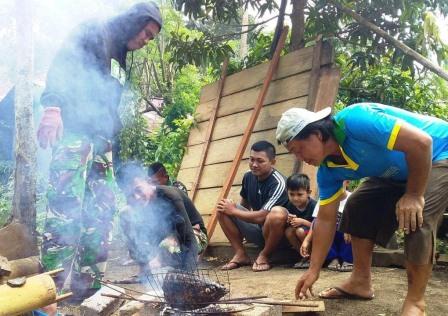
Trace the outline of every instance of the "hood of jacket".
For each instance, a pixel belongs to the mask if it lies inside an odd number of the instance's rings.
[[[128,41],[137,35],[150,21],[154,21],[161,29],[163,22],[160,10],[154,2],[147,2],[137,3],[124,12],[108,20],[106,25],[112,40],[112,45],[113,57],[117,59],[124,68],[126,61],[127,45]]]

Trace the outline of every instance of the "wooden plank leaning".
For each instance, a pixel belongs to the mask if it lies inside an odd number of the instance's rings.
[[[231,188],[241,160],[258,117],[262,107],[264,99],[267,93],[273,75],[277,68],[282,48],[283,49],[289,29],[286,25],[283,30],[276,49],[268,69],[268,72],[264,80],[263,85],[254,108],[248,124],[246,128],[232,164],[230,171],[222,188],[217,202],[227,197]],[[212,215],[208,223],[207,228],[209,240],[210,240],[216,227],[217,219],[217,212],[216,208],[212,211]]]
[[[204,167],[211,141],[211,137],[214,129],[218,111],[226,78],[228,62],[228,58],[226,58],[223,63],[221,70],[221,76],[217,92],[216,103],[210,116],[208,126],[204,143],[203,143],[201,156],[198,168],[193,185],[190,192],[190,197],[193,202],[195,198]]]

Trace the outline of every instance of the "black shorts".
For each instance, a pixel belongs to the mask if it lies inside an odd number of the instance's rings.
[[[356,237],[372,240],[381,246],[385,247],[393,235],[398,226],[395,212],[396,204],[404,193],[406,184],[381,178],[368,178],[350,196],[345,206],[340,230]],[[444,212],[448,207],[448,159],[433,164],[425,194],[425,204],[423,212],[423,226],[415,231],[405,235],[405,254],[407,260],[415,264],[426,264],[431,262],[435,263],[435,242],[438,225],[440,224]]]

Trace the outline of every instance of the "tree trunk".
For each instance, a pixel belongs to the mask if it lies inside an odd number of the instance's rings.
[[[305,16],[304,13],[306,2],[306,0],[291,0],[292,5],[291,22],[292,27],[291,30],[290,47],[290,51],[297,50],[304,47]]]
[[[397,40],[386,32],[378,27],[374,24],[370,22],[366,19],[350,9],[333,0],[327,0],[340,10],[350,16],[360,24],[369,29],[373,32],[379,35],[387,40],[391,44],[395,47],[399,49],[405,54],[409,56],[416,61],[426,68],[433,72],[444,79],[448,81],[448,73],[440,67],[429,60],[403,43]]]
[[[16,0],[16,27],[17,49],[16,48],[17,60],[16,64],[17,70],[17,75],[15,87],[15,107],[16,127],[15,148],[16,156],[14,193],[12,214],[15,219],[27,226],[35,241],[36,217],[36,150],[35,135],[33,123],[33,102],[32,83],[33,61],[32,22],[32,0]]]
[[[249,22],[248,15],[248,11],[243,8],[242,16],[242,20],[241,25],[242,23],[241,32],[242,32],[240,42],[240,60],[245,59],[243,58],[247,56],[248,50],[248,42],[247,44],[248,36],[248,32],[247,34],[248,26],[248,20]]]
[[[281,2],[279,10],[279,15],[277,21],[276,28],[274,34],[273,40],[271,44],[270,53],[270,58],[272,58],[275,52],[278,42],[283,31],[284,21],[285,12],[286,10],[287,0],[281,0]]]

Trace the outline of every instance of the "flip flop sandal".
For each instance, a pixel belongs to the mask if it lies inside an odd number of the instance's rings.
[[[327,269],[333,271],[340,271],[339,268],[340,270],[340,265],[337,259],[332,260],[329,264],[328,263]]]
[[[374,294],[370,297],[365,297],[354,294],[349,293],[342,289],[338,287],[331,287],[326,289],[318,294],[319,298],[326,299],[340,299],[361,300],[371,300],[374,298]],[[336,293],[333,295],[324,295],[323,293],[325,292],[330,293],[328,292],[333,291]]]
[[[296,269],[308,269],[310,267],[310,263],[309,260],[304,260],[304,259],[300,261],[295,264],[294,264],[293,268]]]
[[[272,268],[270,264],[267,262],[259,263],[255,261],[252,267],[252,271],[257,272],[261,272],[270,270]]]
[[[340,265],[340,266],[338,270],[338,271],[343,272],[351,272],[353,269],[353,265],[352,263],[344,262]]]
[[[222,266],[221,269],[223,271],[227,271],[236,269],[240,268],[244,266],[248,266],[251,265],[251,262],[241,262],[231,261]]]

